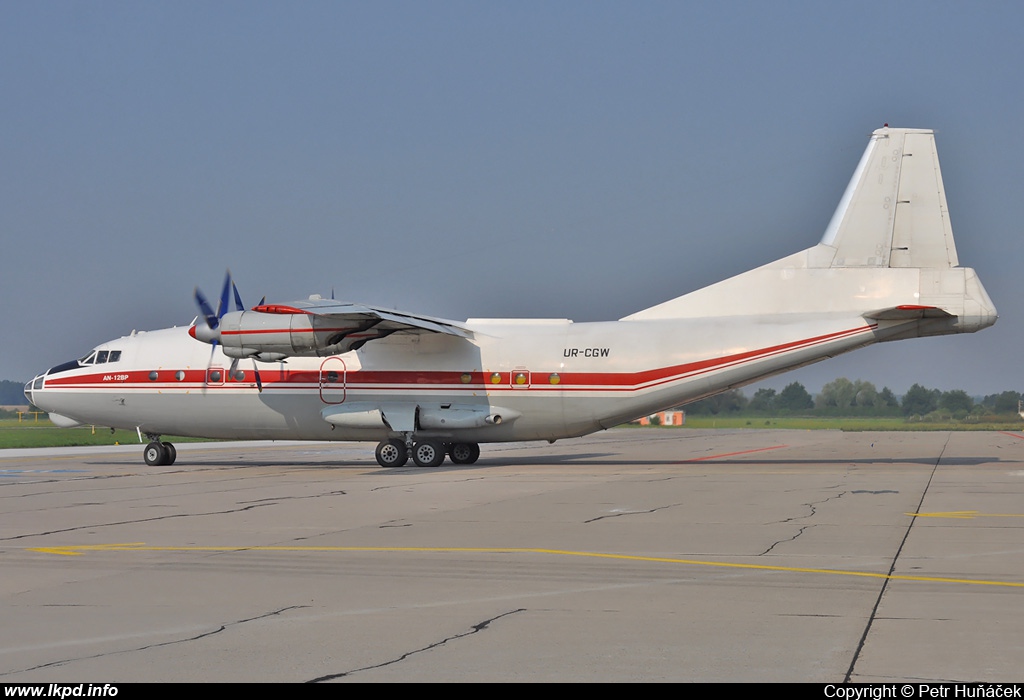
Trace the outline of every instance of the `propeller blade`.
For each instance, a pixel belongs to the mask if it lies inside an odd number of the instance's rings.
[[[257,365],[256,361],[257,360],[253,359],[253,367],[255,379],[259,393],[262,393],[263,387],[259,371]]]
[[[212,329],[216,329],[219,324],[219,317],[215,313],[207,300],[197,286],[194,292],[195,300],[208,326]]]
[[[224,315],[228,311],[230,288],[232,284],[230,270],[227,270],[223,286],[217,313],[218,322]]]
[[[232,288],[234,297],[235,307],[235,311],[245,311],[244,305],[240,297],[237,287],[232,280]]]

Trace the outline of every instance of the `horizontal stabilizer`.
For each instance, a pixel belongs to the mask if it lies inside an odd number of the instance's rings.
[[[871,312],[864,314],[865,318],[876,320],[892,320],[897,321],[927,318],[952,318],[956,316],[938,307],[919,305],[902,305]]]

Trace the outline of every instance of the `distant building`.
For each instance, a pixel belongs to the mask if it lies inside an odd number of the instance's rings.
[[[643,417],[634,422],[642,426],[658,425],[665,426],[681,426],[685,424],[685,411],[677,410],[665,411]]]

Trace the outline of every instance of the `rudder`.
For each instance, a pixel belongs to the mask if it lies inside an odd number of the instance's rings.
[[[876,130],[821,240],[821,244],[836,250],[830,267],[950,268],[959,265],[948,213],[933,130],[884,128]]]

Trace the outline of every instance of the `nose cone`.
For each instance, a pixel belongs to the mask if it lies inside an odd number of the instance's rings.
[[[217,329],[211,329],[204,321],[197,321],[188,331],[190,336],[202,342],[209,344],[219,342],[221,332]]]

